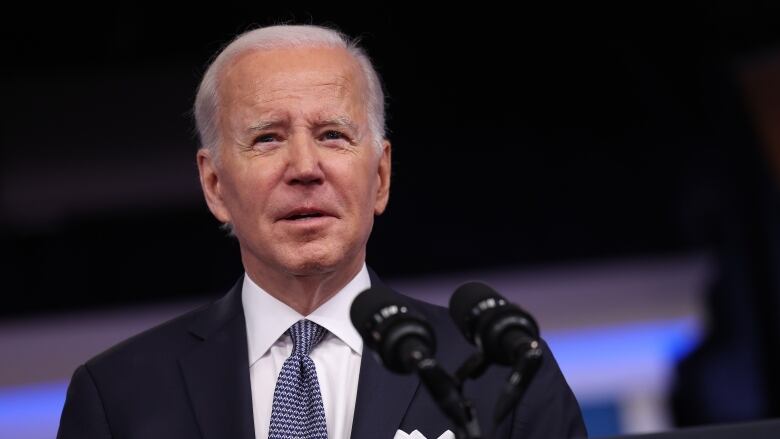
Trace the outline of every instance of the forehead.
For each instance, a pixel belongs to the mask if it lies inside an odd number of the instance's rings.
[[[302,105],[309,101],[321,102],[325,104],[337,101],[359,101],[365,86],[358,63],[352,55],[342,48],[321,47],[307,47],[249,51],[239,55],[227,66],[223,70],[220,85],[220,102],[226,107],[249,105],[255,107],[275,107],[275,104],[294,102]]]

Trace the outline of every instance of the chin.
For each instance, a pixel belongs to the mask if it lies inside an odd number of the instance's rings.
[[[293,254],[289,254],[290,258],[286,262],[286,266],[290,273],[299,276],[314,276],[337,272],[341,270],[349,270],[354,264],[354,259],[360,254],[354,254],[351,252],[330,248],[326,249],[318,248],[301,249]]]
[[[290,271],[293,275],[301,277],[312,276],[316,276],[330,273],[334,271],[334,268],[331,266],[314,262],[299,265],[290,269]]]
[[[316,252],[308,250],[303,250],[294,256],[285,264],[290,272],[299,276],[308,276],[326,274],[337,270],[343,261],[343,258],[329,252]]]

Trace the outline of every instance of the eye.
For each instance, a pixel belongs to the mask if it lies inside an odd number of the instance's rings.
[[[267,134],[262,134],[258,136],[254,139],[254,143],[265,143],[272,142],[278,140],[277,136],[275,134],[271,133],[265,133]]]
[[[325,132],[324,132],[322,136],[323,140],[336,140],[345,139],[346,135],[345,134],[338,131],[333,130],[329,130]]]

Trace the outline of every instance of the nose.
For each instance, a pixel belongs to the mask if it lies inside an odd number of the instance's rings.
[[[305,186],[318,185],[324,183],[324,174],[321,166],[320,153],[316,144],[313,139],[301,138],[291,139],[288,150],[288,164],[285,179],[288,184]]]

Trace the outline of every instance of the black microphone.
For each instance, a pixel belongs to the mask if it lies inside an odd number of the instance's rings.
[[[379,286],[374,286],[358,295],[351,305],[350,314],[351,320],[367,347],[376,352],[386,368],[396,373],[405,374],[415,371],[421,361],[432,358],[435,352],[436,343],[432,329],[426,321],[414,313],[401,296],[386,288]]]
[[[531,344],[539,338],[538,325],[530,314],[511,303],[489,286],[479,282],[470,282],[459,287],[451,297],[449,305],[450,314],[456,325],[468,341],[480,348],[488,360],[506,366],[513,366]]]
[[[415,372],[443,411],[457,425],[456,434],[458,438],[477,438],[481,436],[476,417],[468,402],[463,399],[457,383],[438,363],[434,357],[436,345],[432,328],[424,319],[418,315],[403,297],[389,289],[381,286],[373,286],[358,295],[351,304],[350,315],[352,323],[362,338],[366,346],[378,354],[382,364],[388,369],[394,372],[404,374]]]
[[[494,415],[494,423],[499,423],[520,400],[541,363],[542,352],[539,340],[539,331],[537,323],[530,314],[510,302],[490,287],[480,282],[470,282],[459,287],[450,299],[450,314],[455,323],[467,340],[478,347],[487,360],[498,364],[513,367],[504,389],[497,402]]]

